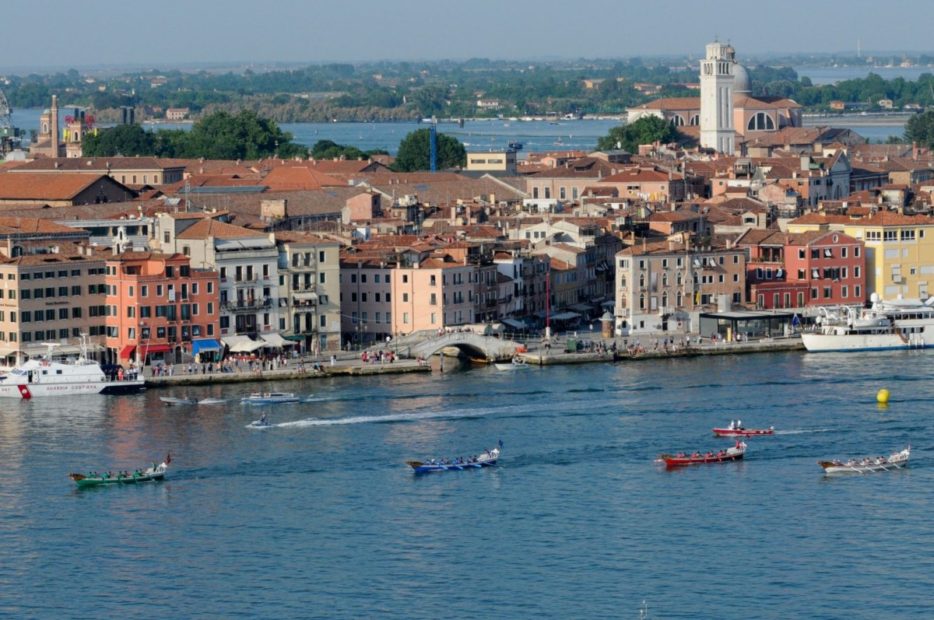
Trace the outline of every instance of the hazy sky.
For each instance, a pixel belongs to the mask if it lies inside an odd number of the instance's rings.
[[[119,1],[5,0],[0,5],[0,68],[43,67],[75,67],[137,64],[159,67],[197,62],[254,61],[330,61],[493,58],[517,59],[598,57],[605,58],[665,54],[701,54],[704,43],[716,37],[733,42],[739,56],[772,52],[854,52],[860,38],[863,50],[924,51],[934,50],[931,29],[934,19],[934,0],[785,0],[769,3],[753,0],[435,0],[203,0]]]

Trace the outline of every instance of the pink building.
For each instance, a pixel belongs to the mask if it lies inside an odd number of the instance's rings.
[[[106,344],[111,359],[127,366],[130,362],[147,363],[160,360],[170,364],[190,361],[199,355],[203,357],[221,352],[219,318],[219,292],[217,271],[191,270],[189,257],[182,254],[164,254],[156,252],[127,251],[108,258],[105,267],[105,286],[107,291]]]
[[[475,309],[476,267],[472,264],[456,261],[447,256],[443,258],[428,258],[410,267],[397,267],[392,274],[392,325],[394,334],[406,334],[416,331],[441,329],[447,327],[472,323],[475,321]]]

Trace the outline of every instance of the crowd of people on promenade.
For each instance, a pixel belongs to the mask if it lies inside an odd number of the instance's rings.
[[[374,364],[393,363],[397,360],[396,352],[379,350],[376,352],[371,352],[364,350],[361,355],[361,361],[365,364]]]
[[[259,373],[270,370],[290,369],[290,365],[302,370],[305,362],[300,358],[292,361],[287,355],[281,353],[260,355],[231,353],[219,360],[192,361],[175,365],[159,362],[152,365],[152,377],[171,377],[177,374],[198,375],[205,375],[221,373]]]

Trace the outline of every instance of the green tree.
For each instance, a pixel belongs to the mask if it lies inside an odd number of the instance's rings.
[[[401,141],[395,161],[393,165],[393,170],[404,171],[430,170],[430,130],[426,128],[411,132]],[[456,138],[439,133],[437,133],[437,166],[439,170],[464,165],[466,161],[466,151],[463,145]]]
[[[906,124],[905,138],[909,142],[916,142],[920,145],[926,146],[929,148],[934,148],[934,111],[927,111],[925,113],[913,116]]]
[[[607,135],[598,140],[597,148],[603,150],[622,149],[632,152],[636,152],[640,144],[652,144],[657,141],[663,143],[675,142],[683,139],[681,135],[670,122],[655,116],[645,116],[630,124],[612,128]]]
[[[316,159],[338,159],[342,157],[346,159],[358,159],[365,158],[366,154],[356,147],[341,145],[327,139],[316,141],[311,150],[311,155]]]
[[[283,157],[290,157],[308,152],[306,148],[291,144],[292,135],[281,131],[275,122],[258,116],[254,111],[242,110],[238,115],[232,115],[222,111],[210,115],[195,123],[188,137],[186,153],[187,157],[202,157],[210,159],[256,159],[276,155]]]
[[[151,155],[155,154],[153,133],[146,131],[138,125],[119,125],[114,127],[87,133],[82,138],[82,150],[85,157],[109,157],[119,155],[129,157],[140,155]]]

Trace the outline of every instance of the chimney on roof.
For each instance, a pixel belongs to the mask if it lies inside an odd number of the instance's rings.
[[[918,145],[916,141],[912,141],[912,159],[916,161],[918,160],[918,153],[919,155]]]

